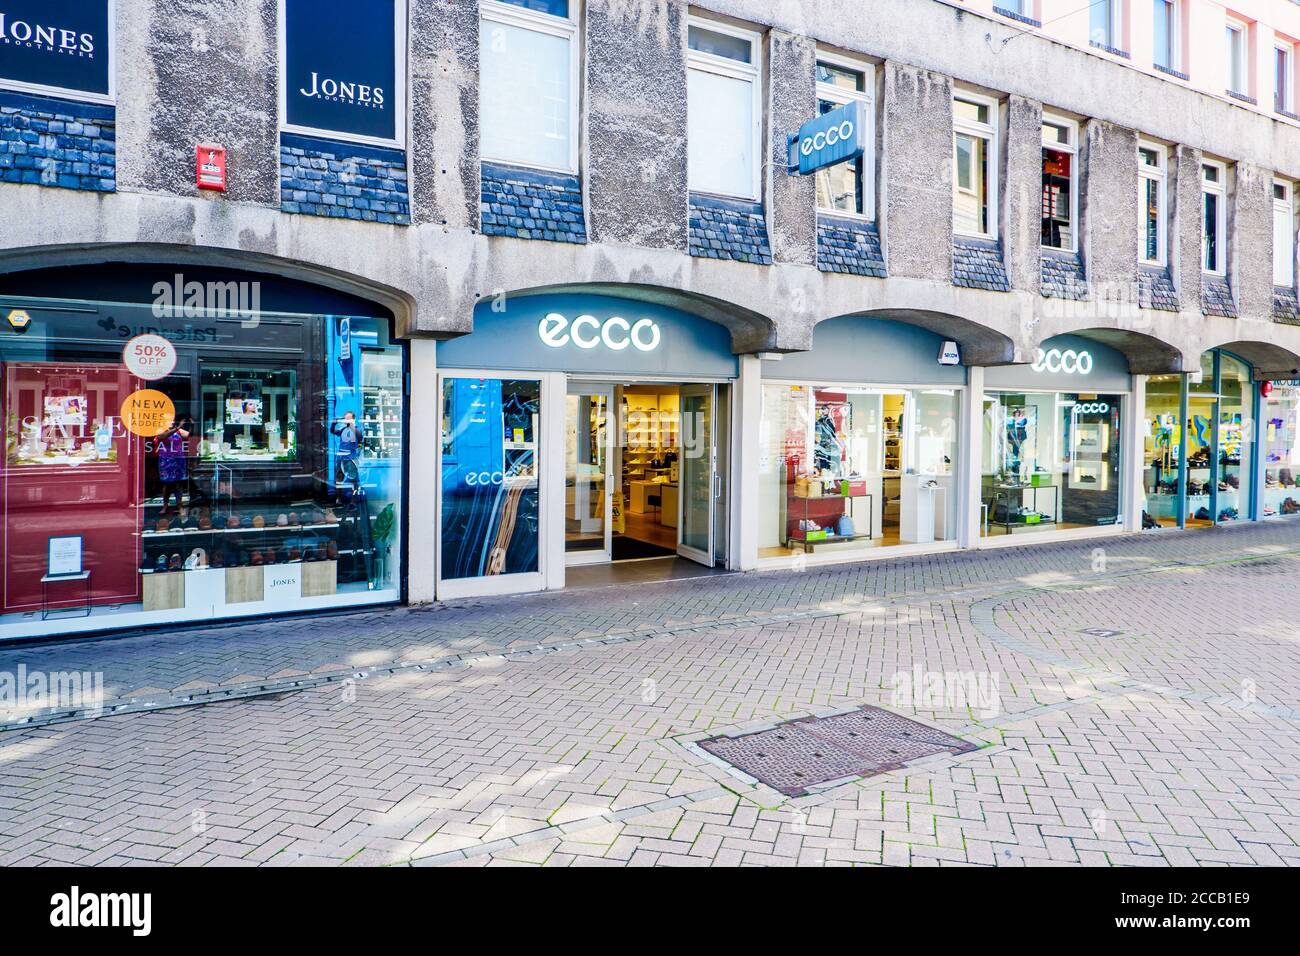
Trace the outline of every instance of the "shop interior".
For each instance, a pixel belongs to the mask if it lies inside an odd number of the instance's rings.
[[[955,527],[954,475],[956,391],[937,389],[902,392],[850,386],[767,385],[764,390],[762,465],[760,471],[760,558],[812,553],[830,553],[910,543],[926,543],[951,538]]]

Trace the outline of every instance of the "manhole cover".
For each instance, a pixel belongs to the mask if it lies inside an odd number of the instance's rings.
[[[873,706],[864,706],[848,713],[822,718],[806,718],[788,722],[773,729],[735,737],[720,736],[701,741],[698,746],[789,797],[807,794],[809,787],[852,776],[866,776],[896,769],[906,762],[939,753],[961,753],[976,749],[975,745],[930,727]]]

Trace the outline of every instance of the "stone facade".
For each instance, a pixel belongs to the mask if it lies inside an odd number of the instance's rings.
[[[955,286],[1008,293],[1011,289],[1003,259],[1001,246],[997,241],[958,237],[953,240],[953,265],[952,281]]]
[[[763,210],[761,204],[703,196],[690,196],[690,255],[712,259],[727,259],[759,265],[771,265],[772,257]]]
[[[406,158],[404,151],[373,148],[286,133],[281,136],[281,210],[286,212],[401,225],[411,223]]]
[[[116,120],[114,108],[11,93],[0,93],[0,183],[40,185],[96,192],[113,192],[116,187]]]
[[[583,211],[581,185],[577,176],[545,173],[485,162],[482,169],[481,226],[485,235],[585,244],[587,235]]]
[[[839,218],[821,215],[817,224],[818,268],[824,271],[882,278],[887,276],[878,230],[875,223],[846,218]]]

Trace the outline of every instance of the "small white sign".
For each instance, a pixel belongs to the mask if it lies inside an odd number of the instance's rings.
[[[48,538],[48,552],[47,575],[51,577],[80,575],[83,571],[82,564],[83,540],[81,536],[60,536]]]
[[[265,566],[264,591],[264,600],[269,603],[287,606],[301,599],[301,564],[277,564]]]
[[[174,345],[165,337],[155,334],[143,334],[131,338],[124,347],[123,361],[129,371],[138,378],[148,381],[160,380],[171,374],[177,363],[177,355]]]
[[[960,352],[957,344],[952,341],[945,341],[942,345],[938,360],[940,365],[949,366],[955,366],[960,364]]]

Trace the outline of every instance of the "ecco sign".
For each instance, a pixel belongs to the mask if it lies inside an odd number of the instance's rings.
[[[797,135],[788,138],[790,172],[806,176],[822,168],[858,158],[864,153],[865,146],[860,104],[852,103],[828,112],[804,124]]]
[[[504,483],[504,473],[501,471],[483,471],[479,472],[469,472],[465,474],[464,479],[466,485],[471,487],[500,485]]]
[[[1076,403],[1074,406],[1076,413],[1081,415],[1090,414],[1094,414],[1103,415],[1109,413],[1110,407],[1109,403],[1099,402],[1092,403]]]
[[[1035,360],[1031,367],[1036,372],[1046,372],[1054,374],[1087,375],[1091,373],[1094,363],[1092,354],[1088,350],[1060,349],[1053,348],[1047,350],[1037,349]]]
[[[602,344],[611,351],[623,351],[630,345],[642,352],[652,352],[660,345],[661,333],[658,325],[646,317],[633,322],[616,315],[607,318],[602,322],[590,314],[580,315],[571,321],[558,312],[551,312],[541,319],[538,326],[539,337],[544,344],[553,348],[561,348],[571,342],[581,349],[591,350]]]

